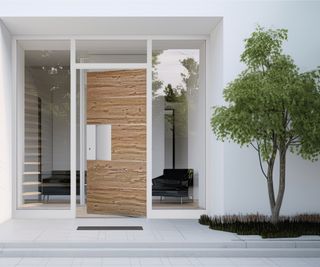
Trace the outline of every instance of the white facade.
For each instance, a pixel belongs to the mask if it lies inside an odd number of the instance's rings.
[[[11,218],[12,202],[12,174],[11,170],[12,158],[12,128],[13,126],[12,121],[13,117],[12,100],[13,94],[12,96],[11,69],[11,36],[4,24],[0,21],[0,67],[1,71],[0,76],[0,129],[1,127],[0,135],[0,145],[1,149],[0,158],[0,222]]]
[[[12,157],[16,148],[14,140],[15,124],[15,107],[10,104],[15,97],[12,80],[13,71],[11,67],[11,39],[18,35],[28,38],[27,34],[37,35],[41,40],[41,34],[45,39],[52,34],[67,39],[75,35],[95,34],[100,36],[121,35],[153,36],[166,35],[173,39],[175,35],[201,35],[208,40],[207,44],[206,95],[206,209],[207,214],[269,213],[269,206],[266,183],[260,171],[256,152],[250,148],[239,148],[237,144],[217,142],[210,128],[211,106],[223,104],[222,92],[225,85],[236,77],[244,67],[239,61],[245,40],[258,24],[265,27],[286,28],[289,32],[289,40],[285,45],[285,52],[291,55],[302,71],[310,70],[320,65],[320,36],[319,31],[320,19],[319,14],[320,2],[314,1],[290,2],[292,1],[220,2],[207,0],[197,1],[137,1],[122,0],[109,3],[97,0],[89,1],[50,1],[43,6],[43,1],[5,1],[1,5],[0,17],[2,17],[0,36],[0,125],[1,129],[0,174],[0,222],[11,217],[12,201],[15,197],[12,185],[15,178],[15,163]],[[293,155],[288,155],[287,185],[281,214],[310,213],[320,212],[320,163],[305,161]],[[197,217],[200,213],[162,211],[158,213],[149,213],[150,217]],[[199,23],[183,26],[190,17],[214,17],[217,22],[212,27]],[[53,18],[8,18],[21,16],[38,17],[50,16]],[[186,18],[184,22],[171,18],[166,20],[165,16]],[[81,16],[90,16],[91,18],[81,20]],[[59,16],[77,17],[59,19]],[[149,21],[143,16],[155,17]],[[149,114],[153,108],[149,106]],[[100,19],[93,17],[107,17]],[[149,138],[148,145],[152,143]]]

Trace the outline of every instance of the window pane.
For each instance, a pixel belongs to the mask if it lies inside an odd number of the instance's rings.
[[[24,107],[21,113],[24,114],[20,126],[23,133],[24,157],[21,164],[23,172],[18,183],[20,195],[18,197],[18,208],[43,209],[69,208],[70,198],[70,62],[69,42],[50,41],[24,41],[19,43],[19,48],[22,52],[21,55],[24,59],[24,88],[20,92],[24,97]]]
[[[147,63],[146,48],[146,41],[134,40],[80,40],[76,42],[76,58],[78,63]]]
[[[153,205],[153,209],[196,209],[205,207],[205,90],[203,61],[204,41],[153,41],[153,48],[153,138]]]

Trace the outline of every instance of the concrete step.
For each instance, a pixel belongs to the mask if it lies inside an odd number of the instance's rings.
[[[6,242],[0,243],[0,256],[5,257],[78,257],[174,257],[320,257],[320,241],[283,241],[254,241],[256,242],[238,240],[240,241],[214,242],[86,242],[82,241],[76,242]]]

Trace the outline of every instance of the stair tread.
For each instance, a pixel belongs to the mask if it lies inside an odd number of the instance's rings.
[[[42,183],[40,182],[23,182],[23,185],[39,185]]]
[[[42,193],[40,192],[25,192],[21,194],[24,196],[30,196],[35,195],[39,195]]]
[[[31,171],[29,172],[24,172],[24,175],[31,175],[40,174],[40,172],[38,171]]]

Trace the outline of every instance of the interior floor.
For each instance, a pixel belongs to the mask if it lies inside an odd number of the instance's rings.
[[[161,201],[161,199],[153,199],[152,204],[153,205],[153,209],[200,209],[198,202],[198,200],[187,199],[183,199],[181,204],[180,199],[181,198],[177,198],[163,197]]]
[[[48,210],[65,209],[70,209],[70,203],[62,203],[56,202],[46,203],[36,202],[34,203],[26,203],[21,205],[21,208],[26,209],[40,209],[40,210],[44,209]]]

